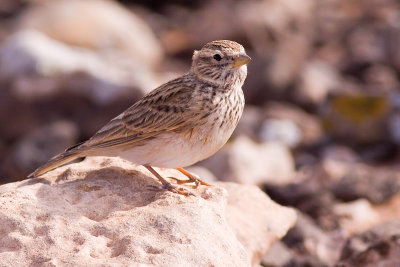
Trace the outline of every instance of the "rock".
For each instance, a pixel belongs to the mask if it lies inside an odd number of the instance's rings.
[[[280,204],[295,207],[315,220],[321,228],[328,230],[334,230],[339,228],[337,215],[333,213],[332,208],[335,203],[335,199],[333,195],[330,191],[331,185],[331,181],[325,172],[321,169],[317,167],[304,167],[297,172],[293,183],[281,184],[272,184],[266,183],[262,185],[262,189],[275,201]]]
[[[312,114],[308,113],[296,106],[288,103],[282,102],[275,102],[271,101],[264,109],[263,115],[266,123],[270,120],[276,120],[285,122],[286,125],[289,121],[293,123],[297,126],[300,131],[300,134],[293,126],[289,126],[292,132],[290,136],[291,136],[291,140],[297,140],[298,145],[312,145],[320,142],[323,137],[323,131],[320,119]],[[264,134],[261,129],[260,133],[261,139]]]
[[[385,60],[386,53],[385,52],[383,42],[383,32],[377,29],[378,28],[374,25],[359,24],[359,25],[354,27],[350,32],[348,36],[348,40],[347,44],[351,59],[356,63],[363,64],[361,63],[381,62]]]
[[[288,266],[331,266],[338,260],[345,241],[344,236],[338,231],[325,232],[307,216],[300,213],[298,213],[298,219],[296,224],[288,233],[283,240],[286,245],[293,250],[300,253],[291,254],[294,256],[291,261],[292,265]]]
[[[279,241],[278,241],[268,250],[267,254],[264,255],[262,259],[262,266],[288,266],[294,256],[292,252],[283,242]]]
[[[348,235],[352,235],[364,231],[378,223],[382,221],[378,213],[371,204],[371,203],[364,199],[359,199],[354,201],[346,203],[338,203],[334,205],[333,210],[338,217],[341,228],[345,230]]]
[[[399,81],[398,83],[396,71],[392,68],[388,66],[376,64],[366,70],[365,76],[365,80],[367,85],[367,89],[371,92],[376,92],[378,91],[388,93],[394,93],[399,86]]]
[[[28,173],[35,169],[39,165],[43,164],[50,158],[76,143],[79,131],[77,127],[74,123],[67,121],[57,121],[29,132],[17,142],[14,146],[12,157],[17,164],[19,168]]]
[[[132,12],[116,2],[107,0],[89,0],[85,1],[73,0],[63,0],[61,1],[45,1],[30,7],[23,15],[20,24],[20,29],[27,29],[39,31],[43,33],[49,37],[67,45],[84,48],[101,53],[118,53],[128,57],[130,61],[134,61],[141,64],[154,66],[161,61],[163,54],[160,44],[149,26]]]
[[[234,140],[230,146],[226,146],[216,154],[199,164],[213,172],[216,177],[223,181],[232,181],[245,184],[260,184],[269,182],[278,184],[287,183],[293,180],[294,176],[294,161],[290,151],[285,145],[276,142],[257,144],[245,136],[240,136]]]
[[[379,223],[382,222],[392,220],[400,220],[400,193],[397,193],[397,194],[384,203],[378,205],[374,205],[373,207],[374,211],[378,213],[379,217]]]
[[[261,77],[265,77],[268,83],[272,84],[272,89],[283,89],[296,79],[298,74],[307,58],[308,52],[311,47],[312,30],[313,16],[314,2],[310,1],[296,2],[288,0],[280,1],[275,0],[271,1],[265,0],[264,1],[246,2],[239,2],[237,9],[239,21],[242,21],[241,25],[254,48],[257,57],[267,58],[270,64],[263,69],[264,73]]]
[[[342,252],[341,258],[337,265],[342,267],[359,266],[400,266],[400,261],[399,257],[400,253],[400,220],[395,220],[380,224],[365,232],[352,237],[347,242]]]
[[[346,203],[338,203],[333,206],[333,212],[337,215],[339,223],[346,232],[350,234],[357,234],[384,222],[395,220],[400,220],[400,194],[398,193],[380,205],[375,205],[364,199],[360,199]]]
[[[321,164],[323,169],[332,179],[337,181],[339,180],[348,173],[350,173],[353,169],[353,165],[361,161],[361,160],[357,154],[350,148],[345,146],[337,145],[329,145],[323,149],[322,154],[322,160]]]
[[[260,133],[260,139],[264,142],[280,142],[289,147],[293,148],[299,145],[302,139],[302,133],[300,128],[297,124],[290,120],[283,120],[271,119],[263,122],[261,126]]]
[[[242,135],[245,135],[249,137],[254,140],[259,140],[259,135],[260,123],[261,125],[263,119],[262,116],[262,110],[260,107],[249,105],[246,104],[246,106],[244,110],[241,118],[231,137],[233,139]]]
[[[331,66],[324,62],[319,60],[311,60],[305,64],[301,71],[300,78],[300,83],[296,92],[297,96],[302,103],[310,103],[317,104],[321,103],[326,100],[328,94],[338,88],[339,84],[339,75],[337,71]]]
[[[55,95],[63,89],[77,94],[86,96],[95,103],[104,104],[127,95],[140,95],[155,87],[151,72],[145,65],[136,65],[121,58],[104,57],[88,49],[73,47],[50,38],[37,31],[20,31],[9,37],[0,48],[0,79],[11,82],[14,93],[22,99],[39,99]]]
[[[323,160],[327,160],[343,162],[349,163],[353,164],[359,162],[360,160],[359,156],[350,148],[346,146],[333,144],[323,148],[322,155]]]
[[[260,184],[267,181],[278,184],[286,183],[293,180],[294,174],[294,161],[290,150],[285,146],[281,144],[272,142],[270,143],[256,144],[246,137],[242,136],[243,137],[237,138],[230,149],[230,155],[229,162],[233,172],[235,181],[247,184]]]
[[[389,117],[389,130],[391,138],[392,141],[397,145],[399,145],[400,143],[400,113],[397,111]]]
[[[265,253],[275,242],[284,236],[287,232],[295,223],[297,217],[294,210],[282,207],[273,202],[268,198],[268,203],[260,200],[265,198],[265,194],[260,190],[255,190],[256,187],[247,185],[245,186],[232,183],[217,183],[226,189],[229,193],[227,211],[227,215],[229,223],[234,230],[238,239],[243,245],[248,253],[251,257],[252,267],[258,264]],[[271,220],[271,214],[274,214],[274,220]],[[266,238],[267,235],[271,238]],[[250,204],[252,207],[248,208]]]
[[[358,164],[354,167],[354,163],[339,181],[332,186],[332,191],[336,198],[346,201],[352,201],[361,198],[367,199],[375,204],[383,203],[400,191],[400,185],[398,171],[383,167],[385,168],[370,167],[362,164]]]
[[[160,184],[144,167],[136,167],[125,161],[115,158],[93,157],[79,163],[64,166],[44,175],[43,177],[0,186],[0,223],[2,231],[0,231],[0,263],[7,265],[71,265],[75,266],[104,265],[213,266],[253,266],[257,264],[273,242],[285,235],[287,230],[295,223],[296,215],[293,210],[275,204],[255,186],[222,183],[209,187],[201,186],[197,189],[188,189],[197,196],[186,197],[165,191],[153,191],[147,186]],[[171,176],[183,178],[176,170],[159,170],[164,177]]]

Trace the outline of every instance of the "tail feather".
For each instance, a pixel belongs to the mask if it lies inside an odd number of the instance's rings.
[[[28,178],[31,178],[38,177],[60,166],[70,162],[76,159],[85,156],[80,153],[76,151],[67,151],[58,155],[57,155],[51,159],[46,163],[35,170],[33,173],[29,174]]]

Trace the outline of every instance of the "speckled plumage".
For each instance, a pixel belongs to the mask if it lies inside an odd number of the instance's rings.
[[[182,194],[187,194],[184,190],[176,188],[154,173],[151,166],[160,167],[176,168],[183,172],[181,168],[191,165],[212,155],[224,145],[234,130],[242,114],[244,106],[244,98],[242,90],[242,86],[247,74],[246,63],[251,60],[245,53],[244,48],[236,42],[225,40],[209,42],[199,51],[194,52],[191,69],[187,74],[166,83],[155,89],[118,116],[113,119],[88,140],[67,150],[53,158],[29,176],[35,177],[56,168],[77,158],[89,156],[119,156],[136,164],[145,166],[157,176],[163,184],[163,188]],[[190,182],[207,184],[193,176],[188,175]]]

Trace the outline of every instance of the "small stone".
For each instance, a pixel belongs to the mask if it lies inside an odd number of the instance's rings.
[[[399,176],[397,170],[391,170],[387,168],[381,168],[371,167],[360,164],[356,166],[352,165],[352,168],[348,168],[348,172],[336,183],[332,186],[332,191],[336,198],[346,201],[352,201],[361,198],[367,199],[375,204],[383,203],[396,194],[400,189]]]
[[[312,60],[307,62],[303,68],[300,77],[300,84],[296,92],[300,102],[307,103],[311,103],[318,104],[326,100],[329,93],[337,89],[339,85],[339,74],[333,67],[322,61],[316,60]]]
[[[354,266],[400,266],[400,261],[399,257],[400,253],[400,220],[393,220],[378,225],[369,230],[351,237],[347,242],[342,252],[340,260],[337,264],[337,266],[347,267]]]
[[[263,117],[266,118],[265,123],[271,120],[276,121],[281,121],[280,126],[283,122],[286,129],[291,134],[285,133],[281,133],[292,143],[299,145],[312,145],[316,143],[320,142],[323,137],[323,132],[322,125],[320,119],[316,116],[312,114],[306,112],[300,108],[294,105],[288,103],[282,102],[269,102],[267,106],[263,109]],[[284,131],[284,129],[280,129],[280,133]],[[289,127],[289,123],[294,124]],[[263,134],[261,131],[260,133],[261,137]]]
[[[232,145],[228,148],[227,161],[232,174],[221,177],[220,179],[224,179],[228,181],[233,181],[246,184],[260,184],[268,182],[270,183],[281,184],[287,183],[295,178],[294,173],[294,160],[290,150],[286,146],[281,143],[273,142],[263,143],[259,144],[254,142],[245,136],[241,136],[234,141]]]
[[[359,199],[354,201],[346,203],[339,203],[334,205],[333,209],[334,213],[338,216],[340,223],[341,228],[345,229],[348,235],[352,235],[355,233],[359,233],[366,230],[371,227],[380,222],[380,218],[379,214],[366,199]]]
[[[326,265],[331,266],[338,260],[345,240],[342,234],[336,231],[328,232],[323,231],[319,226],[314,223],[313,220],[304,214],[298,213],[298,219],[295,225],[288,233],[283,240],[283,243],[291,249],[300,253],[293,254],[292,263],[302,263],[304,264],[299,266],[322,266]]]
[[[271,119],[263,122],[261,126],[260,133],[260,139],[264,142],[281,142],[287,146],[291,148],[298,146],[301,142],[302,138],[302,134],[301,130],[296,123],[290,120],[277,120]]]

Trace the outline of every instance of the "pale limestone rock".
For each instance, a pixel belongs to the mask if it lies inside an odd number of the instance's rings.
[[[334,213],[338,216],[341,225],[348,235],[351,235],[365,231],[369,228],[375,225],[381,221],[379,214],[373,207],[370,202],[365,199],[360,199],[347,203],[342,203],[336,204],[333,208]]]
[[[252,184],[259,185],[265,183],[282,184],[294,182],[296,178],[295,171],[294,160],[290,150],[286,145],[278,142],[271,142],[257,143],[245,136],[238,136],[232,143],[227,145],[217,153],[199,164],[212,171],[219,180],[226,181],[231,181],[243,184]]]
[[[56,40],[69,45],[85,48],[103,53],[108,52],[116,53],[121,52],[131,60],[138,62],[154,65],[158,64],[162,60],[163,52],[161,46],[152,30],[146,23],[133,13],[115,1],[105,0],[62,0],[60,1],[42,1],[28,8],[21,18],[20,25],[20,29],[33,29],[39,31]]]
[[[313,60],[305,64],[301,71],[300,78],[299,86],[296,92],[299,100],[308,103],[312,103],[316,104],[321,103],[326,99],[329,93],[335,90],[339,87],[340,79],[340,75],[333,67],[326,63],[322,61],[317,60]]]
[[[269,142],[258,144],[244,136],[237,138],[230,149],[228,162],[232,170],[233,175],[231,180],[246,184],[274,183],[277,184],[287,183],[294,180],[294,159],[288,147],[281,143],[275,142]]]
[[[79,163],[62,167],[39,178],[2,185],[0,191],[0,265],[15,266],[39,265],[44,266],[204,266],[246,266],[257,265],[272,243],[281,238],[295,222],[297,216],[293,210],[274,203],[262,192],[254,186],[222,183],[209,187],[202,186],[197,189],[189,189],[195,196],[186,197],[168,192],[151,190],[147,185],[159,185],[158,181],[142,167],[136,167],[125,161],[115,158],[97,158],[93,157]],[[176,170],[159,170],[163,176],[183,178]]]
[[[103,104],[124,96],[141,95],[154,88],[156,84],[153,74],[150,70],[148,65],[126,60],[121,56],[105,56],[85,48],[70,46],[49,37],[38,31],[32,30],[18,31],[9,37],[0,47],[0,80],[10,82],[14,94],[23,99],[35,99],[52,96],[63,90],[86,96],[94,102]]]

